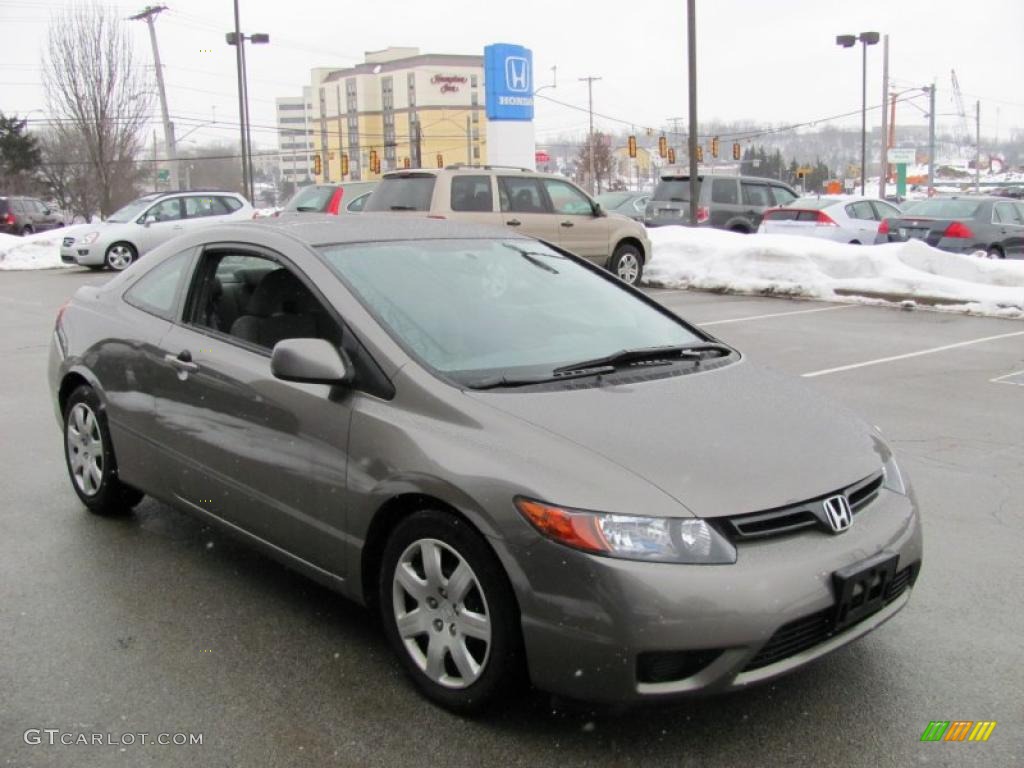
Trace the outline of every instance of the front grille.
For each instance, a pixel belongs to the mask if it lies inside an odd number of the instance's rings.
[[[62,243],[63,247],[69,247],[73,245],[75,238],[73,237],[64,237]]]
[[[654,683],[673,682],[685,679],[702,670],[721,655],[722,650],[718,649],[709,650],[677,651],[644,652],[637,656],[637,680],[642,683]]]
[[[836,606],[831,606],[825,609],[785,624],[774,633],[768,642],[746,666],[743,671],[752,671],[772,664],[811,648],[827,640],[837,633],[835,626]],[[916,563],[898,572],[886,588],[884,605],[888,605],[896,600],[914,583],[920,564]],[[843,627],[844,631],[851,627]]]
[[[822,515],[822,502],[831,496],[839,494],[845,494],[850,504],[852,513],[857,514],[875,500],[884,480],[883,473],[879,472],[844,488],[820,497],[796,504],[761,512],[734,516],[724,519],[724,527],[733,540],[738,541],[792,533],[805,528],[816,527],[829,530]]]

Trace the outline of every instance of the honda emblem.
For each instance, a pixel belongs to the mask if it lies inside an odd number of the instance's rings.
[[[529,63],[526,58],[517,56],[508,56],[505,61],[506,84],[508,91],[515,92],[528,92],[530,89],[530,80]]]
[[[853,514],[848,500],[846,496],[841,494],[830,497],[823,502],[823,506],[825,517],[833,532],[837,534],[846,530],[852,525],[853,519]]]

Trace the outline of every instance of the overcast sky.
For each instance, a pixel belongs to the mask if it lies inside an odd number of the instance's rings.
[[[549,83],[553,64],[558,66],[558,87],[542,94],[585,108],[587,87],[577,79],[591,74],[604,78],[594,85],[594,111],[643,126],[660,126],[668,118],[686,115],[686,0],[581,1],[577,0],[402,0],[297,0],[240,0],[243,32],[270,32],[272,44],[248,49],[251,108],[253,126],[273,126],[275,96],[298,94],[312,66],[346,66],[362,60],[364,51],[395,45],[419,46],[423,52],[475,54],[490,42],[513,42],[533,48],[537,84]],[[956,69],[973,128],[974,101],[982,99],[982,134],[1007,138],[1012,128],[1024,129],[1024,0],[697,0],[699,117],[796,123],[860,109],[861,51],[836,47],[835,34],[877,31],[891,35],[891,75],[896,87],[918,86],[936,80],[939,114],[954,112],[949,70]],[[179,116],[179,137],[198,121],[216,119],[221,124],[196,130],[190,140],[235,139],[237,106],[235,61],[222,35],[234,26],[231,0],[166,0],[170,10],[160,15],[157,26],[172,115]],[[39,66],[51,13],[67,4],[58,0],[0,0],[0,111],[21,113],[45,108]],[[539,142],[563,132],[584,132],[587,113],[538,99],[536,124]],[[881,47],[868,49],[869,103],[881,100]],[[150,44],[144,22],[131,22],[139,61],[151,66]],[[273,130],[256,128],[254,139],[267,147],[276,143]],[[907,105],[898,122],[923,122],[923,115]],[[146,1],[115,6],[124,17],[144,8]],[[597,125],[614,129],[620,124],[598,118]],[[834,124],[859,124],[857,116]],[[868,117],[873,124],[880,120],[877,110]]]

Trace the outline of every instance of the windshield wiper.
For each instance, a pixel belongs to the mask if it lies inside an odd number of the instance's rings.
[[[559,373],[598,366],[616,366],[646,360],[662,361],[663,365],[685,360],[700,362],[704,357],[716,352],[719,358],[731,354],[732,349],[723,344],[712,342],[704,342],[696,344],[660,346],[631,349],[624,349],[608,355],[558,367],[552,373]]]
[[[498,388],[526,386],[591,376],[598,376],[614,372],[615,368],[609,365],[584,368],[577,367],[570,371],[562,372],[554,371],[550,374],[544,374],[532,376],[499,376],[482,379],[466,383],[467,387],[474,390],[482,390]]]
[[[501,245],[517,252],[525,259],[532,264],[537,267],[554,274],[559,274],[558,270],[540,261],[537,257],[548,257],[553,254],[531,252],[507,242],[502,242]]]

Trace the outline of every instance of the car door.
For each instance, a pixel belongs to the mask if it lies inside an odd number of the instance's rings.
[[[150,207],[141,218],[141,223],[137,225],[136,231],[133,235],[140,256],[173,237],[184,232],[183,212],[182,199],[178,197],[164,198]]]
[[[160,425],[156,435],[172,466],[176,466],[173,494],[179,502],[224,521],[334,574],[344,574],[344,492],[347,463],[346,447],[354,393],[327,385],[287,382],[276,378],[270,370],[271,353],[274,339],[320,337],[343,346],[343,326],[313,286],[314,281],[331,279],[324,266],[312,265],[319,270],[311,280],[280,254],[252,246],[207,248],[199,258],[182,317],[161,341],[164,365],[154,408]],[[229,323],[221,321],[219,306],[228,274],[237,271],[263,273],[242,315]]]
[[[595,215],[595,205],[583,192],[568,182],[555,179],[543,179],[543,184],[559,227],[559,243],[565,249],[587,259],[603,265],[607,262],[610,256],[610,233],[611,227],[609,217]]]
[[[741,181],[741,192],[744,212],[755,229],[760,225],[765,209],[772,206],[774,202],[769,185],[765,183],[750,181]]]
[[[501,223],[522,233],[555,244],[560,243],[559,230],[559,222],[552,210],[539,178],[528,176],[498,176]]]
[[[725,229],[738,226],[742,227],[744,222],[750,226],[749,216],[744,215],[740,200],[739,179],[735,178],[712,177],[711,184],[710,226]]]
[[[184,216],[182,223],[185,229],[190,231],[196,228],[221,222],[233,212],[224,204],[224,198],[213,195],[188,195],[183,198]]]
[[[450,178],[449,202],[451,211],[457,213],[456,220],[496,226],[501,225],[501,213],[494,209],[494,178],[488,174],[475,174],[471,175],[453,174]]]
[[[846,235],[850,242],[855,241],[861,244],[873,244],[876,237],[879,223],[876,212],[870,201],[862,200],[847,204],[844,209],[848,219],[847,225],[849,230]]]
[[[1021,218],[1018,206],[1011,202],[998,202],[993,205],[992,221],[999,243],[1003,250],[1004,255],[1008,258],[1024,258],[1024,218]]]

